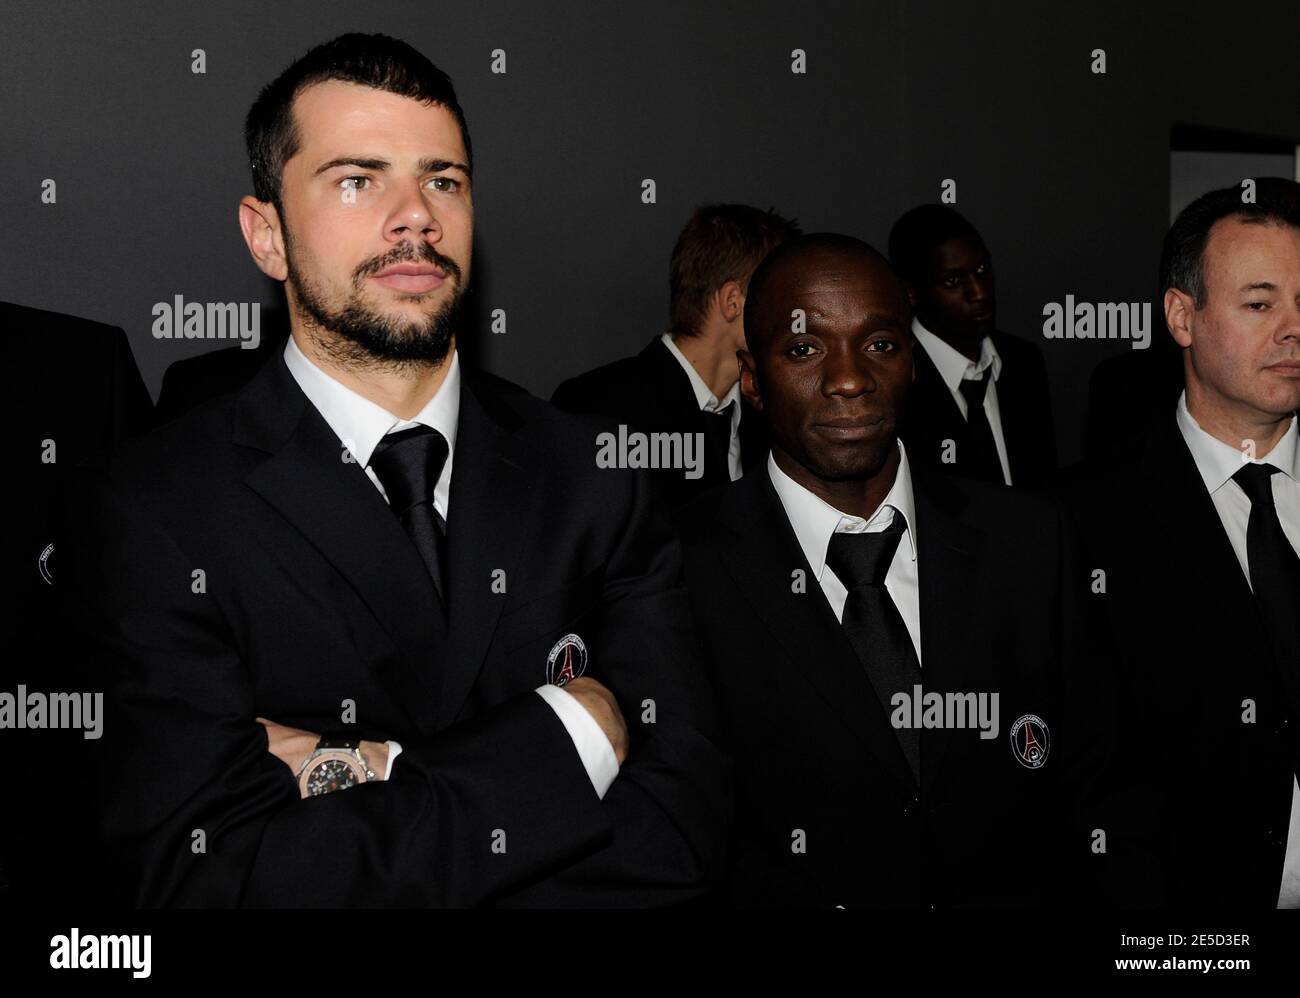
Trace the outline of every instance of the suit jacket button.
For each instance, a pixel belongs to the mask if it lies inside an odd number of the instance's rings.
[[[903,807],[903,811],[906,816],[912,816],[919,812],[921,806],[921,802],[918,797],[913,797],[905,801]]]

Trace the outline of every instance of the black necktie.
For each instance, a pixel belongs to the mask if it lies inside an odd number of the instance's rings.
[[[897,709],[891,701],[895,693],[905,692],[910,702],[921,681],[920,666],[906,624],[883,583],[906,525],[903,515],[895,510],[891,525],[880,533],[833,533],[828,549],[827,563],[848,590],[842,621],[847,635],[874,688],[888,719]],[[894,729],[916,781],[920,785],[920,754],[919,731],[911,727]]]
[[[984,401],[992,368],[988,366],[978,379],[962,379],[959,389],[967,404],[967,431],[964,451],[958,449],[956,467],[962,475],[1001,484],[1005,481],[992,430],[984,410]]]
[[[1300,713],[1300,558],[1285,535],[1276,509],[1270,479],[1279,469],[1267,463],[1246,463],[1232,476],[1251,500],[1251,508],[1247,528],[1247,560],[1254,598],[1259,608],[1280,675],[1296,711]]]
[[[420,425],[386,435],[376,447],[369,464],[383,486],[390,505],[425,563],[444,609],[446,602],[443,586],[442,566],[445,561],[445,523],[433,506],[434,489],[448,455],[447,440],[434,429]]]
[[[733,407],[737,404],[733,401],[712,413],[702,412],[705,428],[705,460],[704,479],[710,483],[723,484],[731,481],[729,456]]]

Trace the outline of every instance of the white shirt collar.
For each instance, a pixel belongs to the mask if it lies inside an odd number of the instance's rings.
[[[837,531],[858,532],[885,529],[891,522],[896,511],[904,517],[912,561],[917,558],[915,506],[910,470],[904,446],[899,439],[900,460],[894,483],[876,510],[866,519],[837,510],[822,499],[792,479],[777,465],[770,451],[767,462],[768,473],[790,521],[800,545],[817,579],[821,580],[831,536]]]
[[[458,421],[461,382],[457,350],[452,350],[448,373],[435,394],[412,420],[403,420],[344,385],[310,361],[297,346],[291,335],[284,349],[285,363],[296,382],[360,465],[366,467],[379,441],[390,431],[421,424],[437,430],[447,440],[449,448],[448,470],[454,453]]]
[[[680,350],[675,343],[670,333],[664,332],[661,336],[661,340],[687,373],[699,408],[706,412],[715,412],[739,398],[739,380],[734,384],[723,399],[719,400],[690,361]],[[733,419],[738,420],[740,407],[738,404],[733,410]]]
[[[918,319],[913,318],[912,328],[919,342],[934,364],[946,386],[954,394],[959,391],[961,380],[978,378],[986,368],[992,367],[992,378],[995,383],[1000,377],[1003,362],[990,336],[984,336],[981,341],[980,358],[976,361],[972,361],[921,324]]]
[[[1209,493],[1212,494],[1224,486],[1244,463],[1244,451],[1219,440],[1204,430],[1190,413],[1186,405],[1186,391],[1180,395],[1177,410],[1177,419],[1179,428]],[[1300,432],[1297,428],[1297,418],[1293,416],[1285,433],[1266,455],[1256,455],[1254,463],[1269,463],[1293,480],[1300,482]]]

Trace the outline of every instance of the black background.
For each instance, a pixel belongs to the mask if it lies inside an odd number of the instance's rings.
[[[1042,341],[1042,307],[1049,301],[1151,301],[1161,237],[1168,225],[1170,129],[1175,122],[1300,138],[1299,4],[812,2],[645,3],[429,2],[297,2],[212,4],[6,2],[0,55],[4,246],[0,298],[120,325],[127,331],[147,385],[156,396],[167,364],[227,342],[152,339],[152,306],[181,294],[188,301],[258,301],[279,308],[283,294],[252,264],[236,225],[236,201],[249,190],[242,121],[258,90],[310,47],[347,30],[378,31],[407,40],[453,76],[469,122],[476,160],[476,343],[466,351],[492,370],[546,397],[564,377],[634,351],[667,324],[667,263],[675,235],[696,204],[722,199],[776,207],[810,230],[844,230],[883,248],[892,219],[915,203],[938,200],[942,179],[957,180],[958,208],[978,226],[994,254],[999,282],[999,326],[1043,345],[1052,381],[1063,462],[1081,454],[1087,377],[1099,359],[1130,348],[1124,341]],[[488,335],[486,317],[496,307],[507,311],[507,334]],[[45,178],[58,181],[58,204],[40,203]],[[642,179],[657,181],[657,204],[641,204]],[[791,51],[807,52],[807,75],[791,73]],[[192,50],[206,51],[207,74],[191,73]],[[1094,48],[1106,50],[1107,74],[1090,71]],[[507,74],[490,72],[495,49],[506,51]],[[1157,309],[1153,333],[1166,335]]]

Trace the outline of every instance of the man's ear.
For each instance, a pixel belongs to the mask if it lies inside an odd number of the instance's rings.
[[[912,308],[915,309],[918,300],[918,296],[914,286],[910,281],[900,279],[903,289]]]
[[[738,282],[729,280],[724,283],[717,292],[716,298],[721,316],[726,322],[733,322],[743,318],[745,296]]]
[[[1194,301],[1187,293],[1176,288],[1168,288],[1165,293],[1163,303],[1167,326],[1171,335],[1180,347],[1189,347],[1192,342],[1192,317],[1196,310]]]
[[[740,366],[740,389],[743,396],[756,411],[763,411],[763,404],[753,357],[749,350],[737,350],[737,356]]]
[[[239,201],[238,214],[240,228],[251,255],[259,268],[272,279],[283,281],[287,279],[288,269],[280,217],[274,205],[246,195]]]

